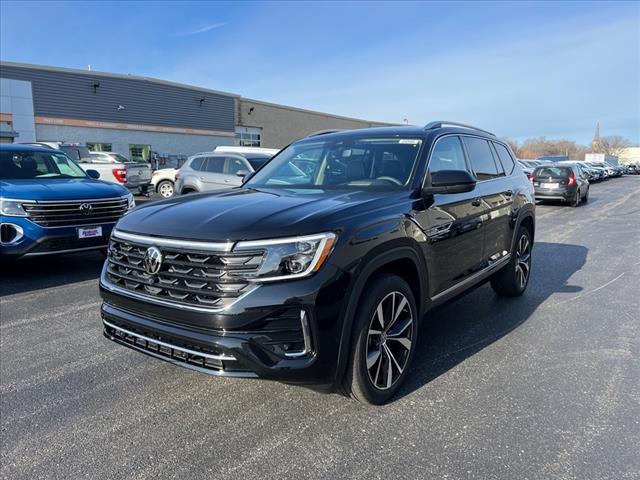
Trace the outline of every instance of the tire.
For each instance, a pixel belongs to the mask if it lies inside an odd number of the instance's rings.
[[[164,198],[169,198],[174,196],[175,192],[174,183],[169,180],[163,180],[157,185],[156,191]]]
[[[578,207],[580,203],[580,198],[581,200],[579,189],[576,193],[575,199],[570,202],[571,207]]]
[[[183,195],[187,195],[188,194],[194,193],[197,191],[195,190],[190,188],[186,188],[181,191],[182,196]]]
[[[589,188],[588,186],[585,194],[583,198],[583,202],[586,203],[588,202],[589,196]]]
[[[358,309],[355,314],[353,334],[351,339],[349,363],[342,383],[343,391],[355,399],[366,404],[380,405],[388,401],[397,391],[405,379],[415,352],[418,329],[417,309],[413,294],[407,282],[395,275],[385,274],[371,279],[358,303]],[[391,312],[395,309],[395,319]]]
[[[491,285],[495,293],[500,296],[509,296],[514,297],[522,295],[526,289],[530,278],[532,255],[532,246],[531,235],[527,227],[521,226],[517,233],[515,245],[509,263],[491,278]]]

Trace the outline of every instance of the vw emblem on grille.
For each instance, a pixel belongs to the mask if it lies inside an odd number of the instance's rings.
[[[163,258],[161,251],[157,248],[152,246],[147,249],[144,256],[143,263],[145,271],[149,274],[157,274],[161,267]]]
[[[87,215],[91,213],[92,211],[92,205],[89,203],[82,203],[79,207],[80,212],[84,215]]]

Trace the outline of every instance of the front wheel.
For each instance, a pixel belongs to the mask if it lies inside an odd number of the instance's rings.
[[[514,250],[509,263],[491,278],[491,285],[496,294],[503,296],[519,296],[524,292],[528,284],[531,270],[532,252],[532,243],[530,231],[525,227],[521,226],[518,231]]]
[[[589,187],[587,187],[586,192],[583,198],[583,202],[587,203],[589,198]]]
[[[175,191],[174,187],[174,183],[169,180],[165,180],[161,182],[160,182],[157,188],[158,193],[163,197],[166,198],[172,197],[174,195]]]
[[[382,404],[389,400],[399,389],[406,376],[414,353],[417,336],[417,309],[413,294],[407,283],[401,278],[395,275],[381,275],[373,278],[358,303],[350,351],[351,355],[343,383],[344,390],[360,402],[371,404]]]

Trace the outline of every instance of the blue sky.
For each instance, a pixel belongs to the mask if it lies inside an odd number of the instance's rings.
[[[621,134],[636,143],[640,143],[640,2],[560,2],[356,3],[150,2],[14,2],[0,1],[0,56],[2,60],[60,66],[144,75],[237,93],[248,97],[366,119],[423,124],[434,119],[456,120],[474,124],[518,140],[542,135],[552,138],[566,137],[588,144],[599,119],[603,135]]]

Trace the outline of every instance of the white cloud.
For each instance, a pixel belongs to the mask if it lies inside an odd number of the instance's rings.
[[[196,35],[204,33],[227,25],[227,22],[220,22],[218,23],[211,23],[198,28],[192,29],[177,33],[176,36],[182,37]]]

